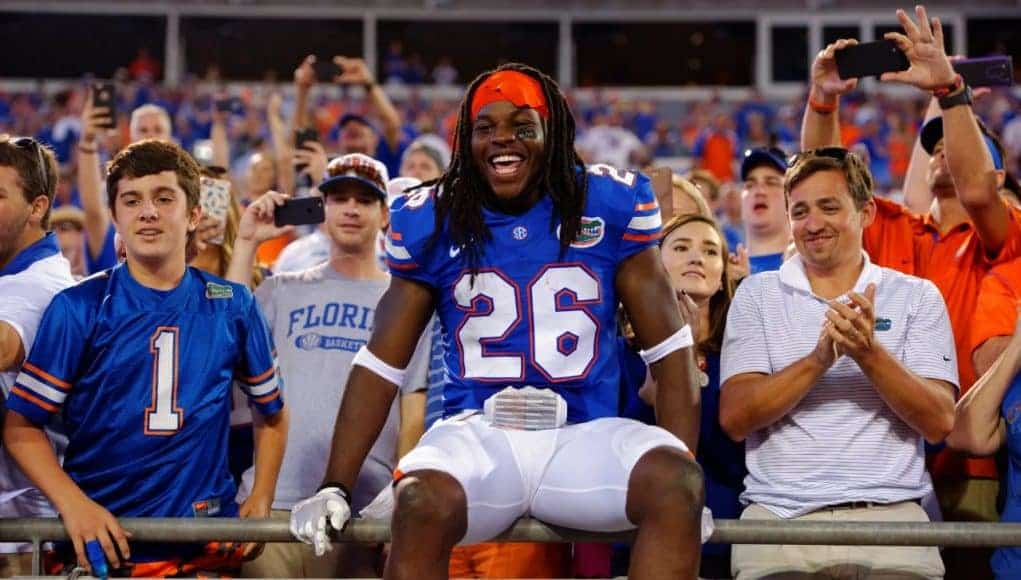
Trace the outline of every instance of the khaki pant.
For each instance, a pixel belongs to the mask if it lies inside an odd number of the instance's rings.
[[[32,576],[32,552],[27,553],[22,553],[0,554],[0,577],[5,578],[16,576]]]
[[[259,556],[253,560],[242,564],[241,577],[252,578],[325,578],[378,576],[375,566],[379,551],[376,547],[346,543],[342,544],[333,544],[333,549],[321,557],[316,557],[312,546],[302,543],[267,543]],[[289,510],[272,510],[271,519],[288,521],[290,517]]]
[[[810,578],[859,579],[938,579],[944,576],[944,567],[936,547],[761,545],[734,545],[732,555],[732,568],[736,580],[764,579],[775,580],[797,580]],[[857,522],[866,521],[913,522],[927,522],[928,518],[920,506],[912,501],[854,509],[842,508],[822,509],[794,519],[794,521]],[[777,515],[754,503],[743,511],[741,520],[781,520]]]

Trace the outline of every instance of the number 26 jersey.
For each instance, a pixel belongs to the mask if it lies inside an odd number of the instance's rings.
[[[444,363],[447,377],[443,390],[443,412],[446,417],[467,409],[481,409],[486,398],[507,386],[532,386],[552,389],[566,399],[571,424],[618,415],[620,372],[618,362],[616,273],[621,262],[658,242],[661,225],[659,207],[647,176],[603,165],[592,165],[584,176],[588,181],[587,197],[577,240],[561,255],[559,236],[560,225],[550,195],[545,195],[523,215],[509,215],[483,208],[484,219],[493,237],[484,245],[478,272],[474,278],[461,249],[450,241],[447,223],[435,241],[434,190],[420,190],[397,200],[391,210],[391,225],[386,244],[388,265],[394,275],[432,286],[437,298],[437,310],[446,338]]]

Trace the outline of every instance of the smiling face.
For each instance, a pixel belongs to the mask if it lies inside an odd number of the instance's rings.
[[[326,231],[333,244],[343,252],[350,254],[360,254],[374,251],[375,245],[379,232],[388,226],[388,210],[378,194],[367,187],[355,182],[341,182],[324,194]]]
[[[176,173],[170,170],[137,178],[125,177],[118,181],[113,210],[114,224],[123,241],[128,262],[141,261],[153,263],[178,260],[184,265],[188,233],[196,229],[201,213],[199,206],[188,209],[187,195],[178,182]]]
[[[682,225],[667,235],[662,244],[661,259],[675,290],[685,292],[696,302],[705,302],[722,288],[724,270],[723,243],[717,230],[709,224],[702,221],[692,221]]]
[[[859,260],[862,252],[862,234],[865,227],[870,224],[875,213],[875,202],[869,199],[861,209],[857,209],[843,172],[834,169],[819,171],[798,182],[790,191],[790,217],[791,229],[798,252],[808,268],[821,271],[829,271]]]
[[[488,182],[498,200],[510,201],[531,191],[538,182],[545,156],[545,130],[539,113],[532,108],[519,108],[508,101],[496,101],[482,108],[472,126],[471,148],[473,159],[481,174]]]

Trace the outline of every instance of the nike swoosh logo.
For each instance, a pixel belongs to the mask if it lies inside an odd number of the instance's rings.
[[[451,246],[449,252],[450,257],[453,258],[457,257],[461,251],[460,247]]]
[[[949,362],[951,361],[951,358],[944,355],[942,357],[944,361]]]

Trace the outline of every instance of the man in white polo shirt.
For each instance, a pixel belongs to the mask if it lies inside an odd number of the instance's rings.
[[[55,234],[48,233],[50,210],[58,177],[56,161],[52,152],[32,138],[13,138],[0,135],[0,416],[16,376],[31,347],[44,311],[54,295],[74,283],[68,261],[61,255]],[[0,445],[0,518],[54,516],[51,506],[39,490],[34,487]],[[0,543],[0,577],[31,574],[30,543]],[[46,429],[60,457],[67,438]]]
[[[803,519],[819,521],[929,521],[918,501],[933,488],[925,468],[923,441],[940,442],[952,428],[957,375],[953,337],[944,301],[933,283],[872,264],[862,249],[862,232],[875,216],[871,176],[861,159],[841,148],[825,148],[800,154],[784,178],[791,229],[799,253],[778,270],[745,279],[730,306],[722,354],[720,424],[735,441],[747,440],[745,508],[741,519]],[[830,574],[837,578],[864,576],[941,578],[945,570],[935,547],[763,546],[734,546],[732,566],[737,580],[787,574]]]

